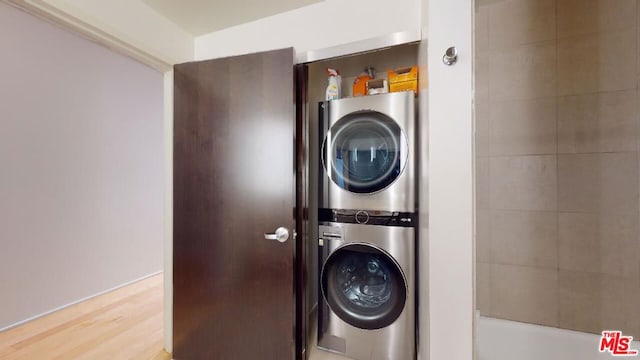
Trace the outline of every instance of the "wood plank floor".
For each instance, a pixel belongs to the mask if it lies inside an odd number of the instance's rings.
[[[162,273],[133,284],[64,309],[9,330],[0,333],[0,359],[4,360],[27,359],[32,360],[65,359],[110,360],[114,359],[159,360],[171,359],[170,355],[163,351],[163,282]]]

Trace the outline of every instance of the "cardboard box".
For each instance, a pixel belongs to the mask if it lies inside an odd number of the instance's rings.
[[[388,70],[389,92],[395,92],[406,91],[410,90],[417,94],[418,90],[418,70],[417,66],[412,66],[412,67],[393,70]]]
[[[383,79],[373,79],[367,81],[367,94],[369,95],[373,95],[387,93],[389,92],[388,87],[388,81]]]

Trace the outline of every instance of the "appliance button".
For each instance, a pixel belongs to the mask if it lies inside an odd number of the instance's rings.
[[[358,224],[366,224],[369,220],[369,214],[365,211],[358,211],[355,215],[355,219]]]

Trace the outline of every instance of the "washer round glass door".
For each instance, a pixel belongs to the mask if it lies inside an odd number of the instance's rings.
[[[323,295],[332,311],[341,319],[350,325],[363,329],[379,329],[391,325],[400,315],[403,311],[407,296],[407,289],[405,279],[399,266],[389,254],[369,244],[355,243],[340,247],[328,257],[323,266],[321,277],[321,286]]]
[[[374,193],[384,189],[390,185],[399,177],[405,166],[408,155],[408,147],[406,138],[398,124],[386,115],[375,111],[359,111],[348,114],[336,122],[329,130],[323,144],[323,164],[328,175],[335,184],[346,190],[356,193]]]

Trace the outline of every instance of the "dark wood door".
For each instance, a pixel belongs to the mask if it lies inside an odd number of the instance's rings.
[[[269,52],[176,65],[174,71],[174,293],[173,302],[174,358],[178,360],[221,359],[293,359],[295,350],[294,234],[295,226],[295,120],[293,62],[293,48]],[[274,233],[279,226],[288,229],[290,235],[286,243],[265,239],[265,233]]]

